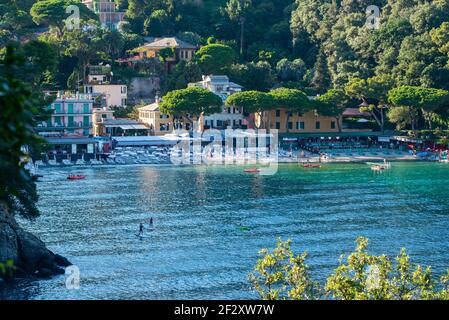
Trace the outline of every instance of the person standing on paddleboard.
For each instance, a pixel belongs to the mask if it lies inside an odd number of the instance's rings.
[[[139,236],[143,236],[144,228],[144,227],[143,223],[140,223],[139,230]]]

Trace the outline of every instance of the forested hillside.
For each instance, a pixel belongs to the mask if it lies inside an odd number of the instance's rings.
[[[352,78],[367,79],[376,76],[388,77],[394,86],[409,85],[449,89],[449,0],[422,1],[414,0],[249,0],[116,0],[120,10],[125,11],[127,21],[118,32],[92,31],[87,35],[80,35],[73,31],[64,30],[65,6],[75,3],[83,7],[77,0],[0,0],[1,27],[0,40],[1,45],[12,39],[32,39],[35,32],[49,26],[49,32],[40,34],[33,46],[29,45],[32,55],[40,55],[36,50],[57,55],[51,59],[48,54],[42,58],[46,63],[46,69],[38,73],[59,87],[65,87],[70,76],[75,77],[88,62],[102,60],[113,60],[145,41],[143,37],[176,35],[189,42],[203,45],[214,43],[230,46],[236,52],[236,59],[221,69],[249,89],[268,90],[274,86],[296,87],[323,93],[330,88],[344,88]],[[187,65],[181,64],[166,80],[166,90],[182,87],[189,81],[197,79],[199,74],[210,71],[199,63],[194,62]],[[366,7],[376,4],[381,9],[379,30],[370,30],[366,24],[367,18]],[[81,10],[82,18],[91,23],[94,18],[85,11]],[[85,36],[82,47],[77,41]]]

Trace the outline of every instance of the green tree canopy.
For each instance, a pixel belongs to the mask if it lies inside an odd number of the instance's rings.
[[[393,105],[398,106],[405,106],[418,108],[427,111],[435,111],[440,107],[448,103],[449,96],[449,92],[445,90],[430,88],[419,87],[409,86],[401,86],[393,89],[388,92],[388,99]]]
[[[160,109],[162,113],[180,117],[184,117],[193,123],[192,117],[198,117],[202,115],[209,115],[215,113],[220,112],[223,102],[221,98],[210,91],[202,88],[194,87],[188,87],[190,88],[176,90],[168,92],[163,98],[160,104]]]
[[[341,132],[340,119],[345,109],[348,98],[343,90],[335,89],[330,89],[324,94],[317,97],[313,104],[318,114],[325,116],[334,117],[337,121],[339,131]]]
[[[30,11],[30,13],[34,22],[38,24],[42,24],[54,27],[58,29],[59,33],[61,33],[65,24],[65,20],[70,16],[70,13],[65,13],[68,6],[74,5],[78,7],[80,11],[80,19],[87,20],[98,20],[97,15],[90,10],[83,4],[78,0],[43,0],[35,2]]]
[[[276,65],[276,70],[279,81],[297,81],[295,82],[301,81],[306,73],[307,68],[303,60],[297,59],[290,61],[285,58],[279,61]]]
[[[402,86],[388,91],[388,99],[391,104],[397,107],[407,107],[409,112],[409,118],[412,126],[412,130],[416,132],[418,124],[418,112],[422,112],[425,117],[430,113],[438,111],[445,113],[447,112],[449,100],[449,92],[445,90],[411,86]],[[429,127],[431,127],[430,123]]]
[[[433,276],[430,267],[425,267],[412,263],[404,248],[399,253],[394,260],[384,254],[380,255],[373,255],[368,252],[368,239],[359,236],[356,240],[356,247],[353,252],[340,258],[340,263],[328,277],[323,284],[313,279],[311,270],[306,263],[308,253],[295,254],[291,248],[291,240],[285,241],[278,240],[276,248],[272,250],[265,249],[259,250],[260,257],[248,279],[263,300],[318,300],[323,299],[346,300],[449,300],[449,271],[440,277],[438,282]]]
[[[231,66],[229,73],[232,80],[238,83],[243,86],[247,90],[268,91],[274,87],[275,81],[275,77],[272,69],[269,63],[264,61],[260,61],[256,63],[252,62],[245,64],[235,64]]]
[[[252,5],[252,0],[229,0],[226,5],[224,9],[229,18],[233,22],[237,22],[240,26],[240,55],[243,55],[244,45],[245,25],[246,17]]]
[[[271,91],[268,93],[273,97],[274,103],[275,103],[273,107],[279,108],[283,108],[287,111],[286,124],[287,132],[288,130],[288,123],[290,119],[290,113],[298,113],[303,114],[311,109],[311,105],[310,101],[305,93],[297,89],[282,88],[278,88]]]
[[[173,31],[172,23],[168,14],[165,10],[159,9],[161,10],[156,10],[152,12],[149,18],[144,21],[144,27],[147,35],[156,37],[160,37],[169,34]]]
[[[382,132],[384,131],[385,121],[385,111],[388,101],[388,92],[394,85],[394,79],[389,75],[379,75],[367,79],[353,78],[347,83],[344,89],[347,96],[357,99],[363,103],[359,109],[363,112],[370,112],[373,117],[379,126]]]
[[[276,103],[272,95],[268,93],[256,91],[242,91],[244,92],[239,92],[232,95],[227,98],[226,103],[227,105],[231,105],[239,108],[243,108],[245,112],[250,113],[257,113],[272,109],[276,104]]]
[[[234,106],[238,108],[243,108],[243,111],[247,113],[257,113],[263,123],[263,112],[272,109],[276,104],[276,103],[272,95],[268,93],[257,91],[242,91],[244,92],[239,92],[232,95],[227,98],[226,104]]]
[[[441,53],[449,54],[449,22],[444,22],[437,28],[431,30],[430,33],[431,38],[433,42],[437,45]]]
[[[27,86],[16,77],[20,74],[19,66],[23,67],[23,59],[16,55],[12,47],[7,47],[5,57],[0,62],[0,107],[1,111],[0,124],[0,201],[7,206],[10,211],[30,218],[38,215],[38,210],[35,204],[37,200],[36,187],[29,174],[24,168],[24,162],[29,156],[24,147],[31,149],[37,146],[40,142],[33,130],[36,115],[42,114],[43,107],[39,104],[40,102]]]
[[[104,31],[95,27],[88,23],[82,21],[80,29],[76,29],[69,31],[65,31],[62,39],[66,55],[77,59],[82,81],[86,79],[86,73],[87,67],[93,59],[99,57],[99,54],[105,51],[108,47],[106,42],[107,38],[103,38]]]
[[[197,51],[195,55],[204,74],[218,74],[224,72],[234,63],[236,59],[236,55],[234,50],[230,47],[226,45],[220,44],[211,44],[204,46]]]

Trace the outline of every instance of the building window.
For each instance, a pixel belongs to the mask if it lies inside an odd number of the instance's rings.
[[[293,122],[288,122],[288,129],[293,129]]]
[[[305,128],[305,123],[301,121],[302,122],[296,122],[296,129],[299,130],[304,130]]]
[[[54,105],[55,113],[61,113],[61,104],[59,103],[55,103]]]
[[[89,104],[85,103],[84,105],[83,103],[83,113],[91,113],[89,111],[90,107],[89,109]]]
[[[279,131],[280,127],[280,122],[276,122],[276,129],[278,129]]]
[[[320,121],[316,121],[316,126],[315,126],[317,130],[320,129]]]
[[[60,126],[62,123],[62,117],[61,117],[57,116],[59,117],[54,117],[54,121],[56,125]]]
[[[276,110],[276,117],[280,117],[281,111],[282,110]]]
[[[331,129],[335,129],[336,125],[335,121],[331,121]]]
[[[121,93],[123,94],[127,93],[127,87],[126,86],[122,86],[121,89]]]

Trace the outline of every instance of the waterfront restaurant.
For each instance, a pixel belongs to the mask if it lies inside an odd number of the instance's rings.
[[[93,138],[80,136],[62,136],[60,137],[47,137],[45,142],[49,145],[49,150],[46,155],[46,161],[54,159],[58,162],[62,162],[62,160],[67,159],[75,161],[84,157],[84,160],[94,159],[98,151],[98,141]]]
[[[177,144],[179,140],[175,137],[155,136],[123,136],[121,137],[112,137],[112,142],[113,148],[120,147],[148,147],[152,146],[165,147],[171,147]]]
[[[97,124],[99,132],[103,135],[110,136],[146,136],[150,135],[150,128],[143,123],[135,120],[127,119],[105,119],[105,120]]]

